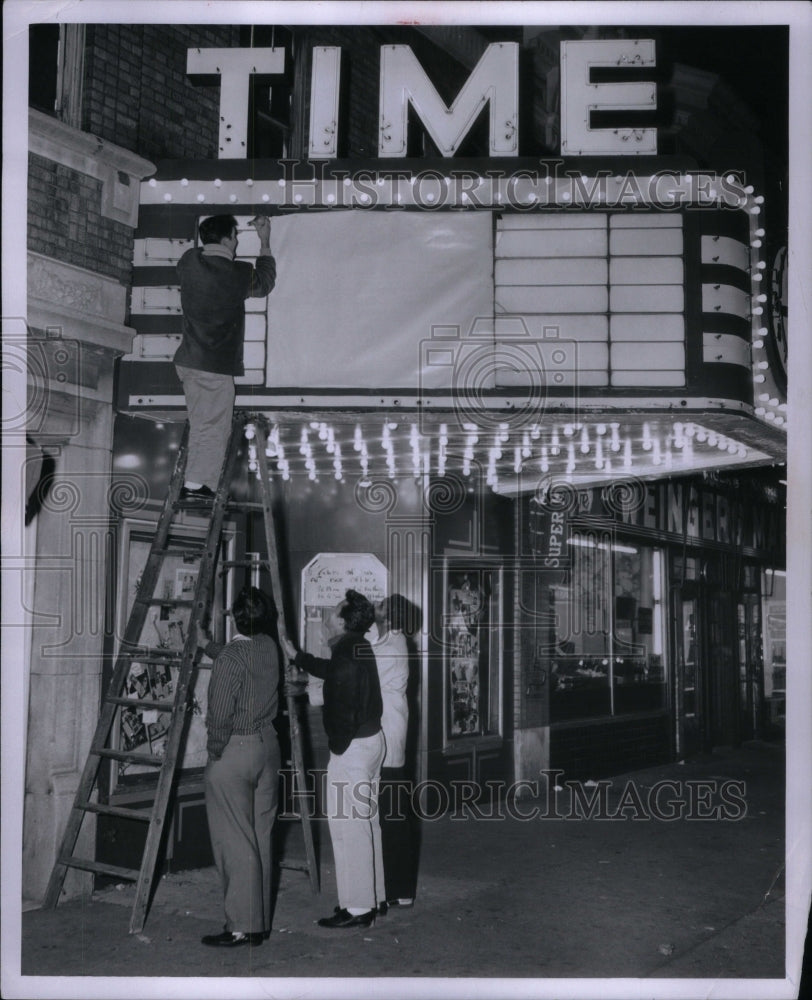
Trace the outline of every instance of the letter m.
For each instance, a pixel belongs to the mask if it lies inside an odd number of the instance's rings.
[[[407,149],[408,109],[409,103],[444,157],[452,157],[487,103],[490,111],[489,155],[514,155],[518,154],[518,43],[502,42],[489,45],[449,109],[442,100],[409,46],[387,45],[382,47],[380,69],[380,124],[379,157],[405,157]]]

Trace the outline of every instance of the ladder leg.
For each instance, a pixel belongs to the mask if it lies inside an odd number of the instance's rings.
[[[275,523],[273,513],[271,479],[266,452],[267,434],[265,418],[260,417],[254,421],[258,465],[268,558],[273,596],[277,609],[280,635],[288,636],[284,613],[284,596],[279,568]],[[294,787],[304,793],[304,768],[300,729],[295,701],[292,697],[288,697],[288,711],[294,772]],[[319,893],[319,876],[315,853],[310,815],[303,807],[300,812],[310,882],[314,893]],[[285,666],[286,682],[290,680],[290,663]]]
[[[49,880],[43,902],[44,908],[53,908],[57,906],[69,865],[60,860],[72,857],[78,839],[85,813],[84,808],[96,784],[102,759],[93,752],[103,747],[108,740],[115,713],[115,706],[107,701],[101,710],[96,729]],[[173,515],[172,507],[178,496],[183,479],[188,451],[189,426],[187,422],[182,436],[166,502],[157,524],[148,559],[139,587],[139,597],[153,595]],[[122,640],[122,650],[137,643],[145,620],[148,606],[145,602],[136,600],[133,605]],[[109,695],[121,694],[129,663],[119,654],[109,686]]]

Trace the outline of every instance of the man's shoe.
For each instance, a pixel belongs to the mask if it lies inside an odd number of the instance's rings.
[[[387,904],[388,908],[410,908],[414,906],[414,898],[396,898],[387,900]]]
[[[206,935],[201,940],[202,944],[215,947],[235,947],[245,945],[256,946],[262,943],[265,938],[261,932],[251,933],[238,933],[227,931],[214,935]]]
[[[378,916],[386,916],[388,911],[388,905],[387,901],[383,901],[378,904],[377,911]]]
[[[353,915],[347,909],[337,908],[331,917],[323,918],[318,920],[318,925],[322,927],[332,928],[370,927],[374,922],[376,913],[375,909],[371,909],[361,914]]]
[[[205,484],[197,488],[192,489],[185,486],[181,488],[179,496],[179,501],[209,501],[214,499],[215,493]]]

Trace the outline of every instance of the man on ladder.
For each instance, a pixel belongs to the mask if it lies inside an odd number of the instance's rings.
[[[234,375],[244,375],[243,356],[245,321],[245,298],[267,296],[276,284],[276,263],[269,246],[271,223],[268,217],[256,217],[252,222],[260,238],[260,250],[255,265],[235,259],[238,242],[237,221],[232,215],[214,215],[200,223],[199,231],[202,247],[189,248],[176,266],[180,280],[183,336],[173,360],[184,389],[190,429],[186,475],[180,499],[212,500],[221,469],[230,431],[235,395]]]

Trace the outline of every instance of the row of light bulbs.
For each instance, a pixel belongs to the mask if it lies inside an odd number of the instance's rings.
[[[440,477],[447,475],[450,457],[458,462],[464,476],[469,477],[477,463],[477,445],[483,455],[487,482],[496,488],[502,460],[512,458],[511,469],[517,475],[529,470],[547,474],[553,465],[564,470],[567,475],[593,470],[606,474],[633,474],[636,462],[635,444],[646,455],[645,464],[663,468],[663,472],[692,469],[697,444],[707,453],[714,449],[742,460],[748,456],[746,446],[728,436],[694,422],[676,422],[664,431],[646,420],[642,426],[639,440],[622,431],[619,422],[598,423],[593,427],[577,421],[543,429],[537,424],[514,434],[508,422],[486,432],[472,423],[463,424],[453,449],[449,451],[450,437],[448,424],[440,423],[436,433],[436,449],[432,449],[434,435],[421,433],[417,424],[410,424],[408,435],[411,472],[416,479],[433,472]],[[314,449],[320,445],[331,461],[334,479],[344,481],[347,461],[333,426],[325,421],[312,421],[300,427],[298,453],[310,481],[319,481],[318,466]],[[280,425],[274,425],[268,435],[265,451],[267,459],[273,459],[283,480],[290,480],[291,468],[289,449],[281,439]],[[397,422],[384,421],[380,439],[374,442],[375,455],[383,454],[389,479],[398,477],[394,432],[400,427]],[[351,443],[361,472],[361,485],[368,485],[373,443],[368,441],[360,424],[355,426]],[[249,469],[259,476],[255,426],[248,423],[245,434],[248,441]]]
[[[651,203],[673,208],[675,204],[687,203],[720,204],[745,210],[753,217],[760,214],[765,197],[755,194],[751,184],[740,188],[734,176],[727,177],[729,187],[698,187],[690,176],[676,176],[668,190],[659,190],[660,177],[636,177],[636,192],[627,191],[628,177],[617,175],[611,178],[595,178],[582,174],[577,177],[491,176],[478,178],[441,176],[435,172],[419,171],[409,177],[379,175],[375,180],[368,171],[357,181],[349,177],[321,180],[279,178],[275,181],[233,180],[192,181],[188,178],[162,181],[154,177],[144,182],[145,192],[141,203],[155,202],[158,194],[165,203],[230,203],[260,202],[270,205],[365,205],[393,203],[483,205],[490,201],[499,205],[506,203],[529,207],[537,203],[594,206],[603,200],[619,207]],[[611,181],[617,190],[611,191],[607,182],[604,190],[586,186],[597,180]],[[434,182],[437,191],[421,189],[427,180]],[[543,197],[532,188],[543,188]],[[379,190],[369,194],[370,184]]]

